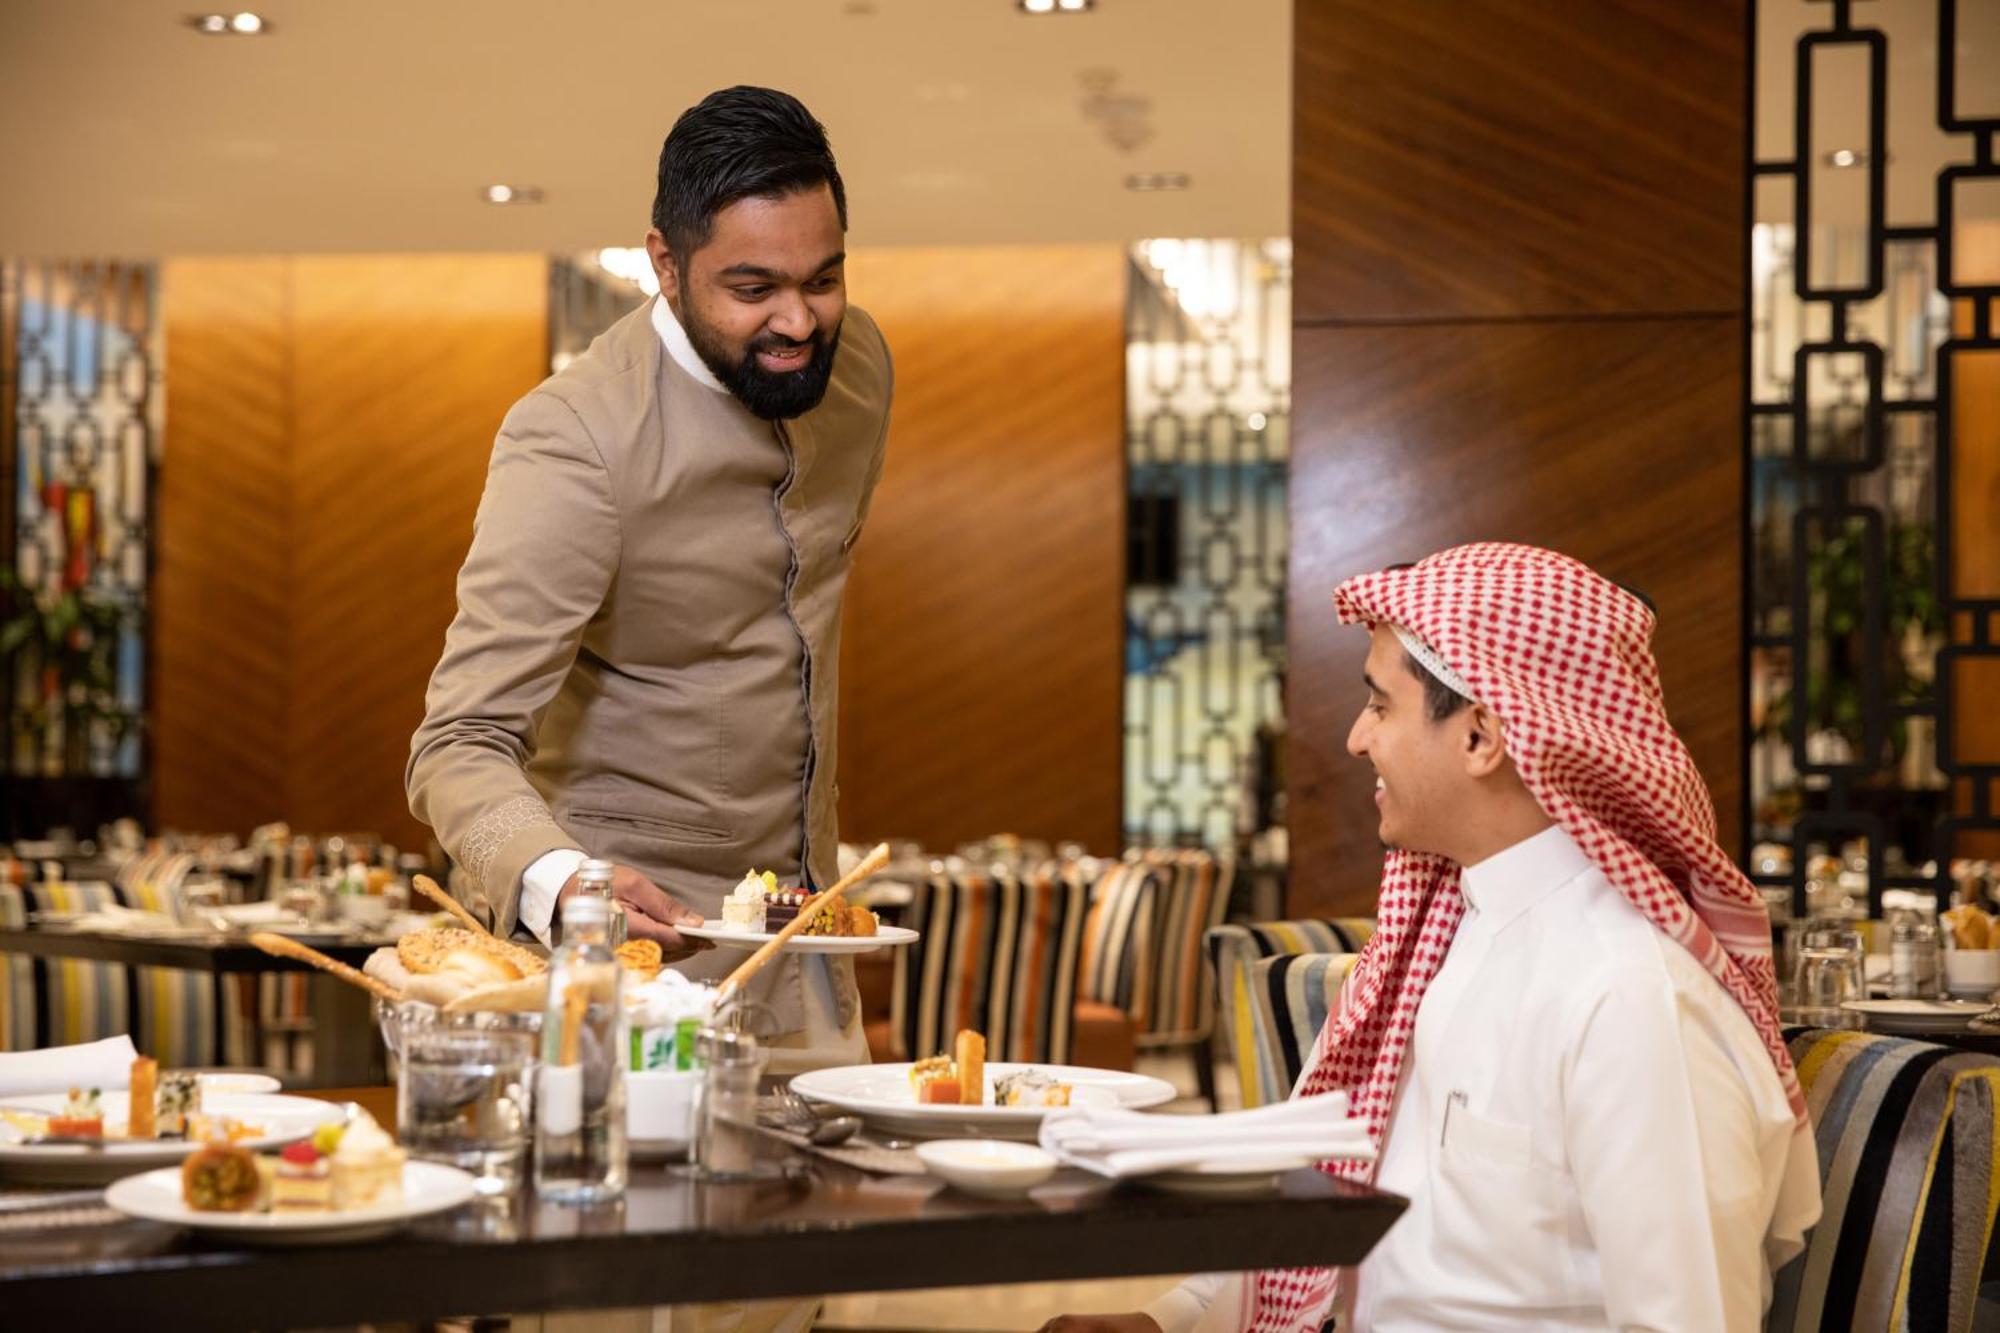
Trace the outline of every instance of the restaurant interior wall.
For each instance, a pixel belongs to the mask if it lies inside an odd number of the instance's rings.
[[[1288,784],[1292,851],[1291,914],[1338,915],[1372,910],[1382,857],[1369,797],[1375,776],[1342,745],[1360,701],[1366,635],[1337,625],[1328,598],[1339,579],[1473,539],[1518,539],[1560,548],[1645,591],[1660,607],[1657,647],[1670,714],[1714,790],[1726,846],[1737,846],[1741,759],[1741,418],[1747,10],[1741,0],[1699,5],[1647,0],[1581,6],[1478,1],[1445,7],[1325,0],[1295,7],[1293,228],[1295,296]]]
[[[164,266],[167,400],[156,601],[158,822],[176,827],[240,832],[281,817],[299,828],[369,830],[418,847],[425,834],[403,807],[402,766],[446,623],[495,428],[508,405],[547,372],[550,271],[546,256],[504,255],[175,259]],[[865,249],[849,262],[853,297],[882,322],[896,355],[897,395],[888,466],[857,555],[845,627],[840,785],[843,829],[852,838],[907,837],[944,849],[1003,830],[1115,852],[1118,846],[1122,560],[1123,246]]]

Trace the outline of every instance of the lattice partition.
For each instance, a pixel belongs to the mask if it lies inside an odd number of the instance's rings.
[[[2000,80],[1991,67],[1996,7],[1945,0],[1869,0],[1785,5],[1766,0],[1759,11],[1758,140],[1749,163],[1757,218],[1752,232],[1748,463],[1751,842],[1789,848],[1789,869],[1775,856],[1753,867],[1762,883],[1791,885],[1795,910],[1805,910],[1809,860],[1860,841],[1866,848],[1871,914],[1886,887],[1934,888],[1943,899],[1967,830],[1996,828],[1992,785],[2000,757],[1953,744],[1971,710],[1993,710],[2000,679],[2000,573],[1956,557],[1954,461],[1967,447],[1953,416],[1961,378],[1975,367],[2000,391],[2000,342],[1994,338],[1993,300],[2000,295],[2000,250],[1966,244],[1975,227],[2000,225],[2000,171],[1993,154],[2000,123]],[[1962,18],[1975,14],[1986,29],[1961,43]],[[1789,38],[1788,59],[1771,56]]]

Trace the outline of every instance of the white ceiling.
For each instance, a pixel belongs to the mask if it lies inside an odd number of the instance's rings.
[[[205,38],[182,22],[200,0],[0,0],[0,254],[97,255],[414,250],[573,250],[638,243],[646,228],[659,143],[678,113],[713,88],[753,81],[796,92],[828,127],[849,188],[853,240],[868,245],[1110,241],[1162,235],[1283,235],[1288,231],[1291,0],[1102,0],[1085,16],[1029,17],[1002,0],[265,0],[268,38]],[[480,189],[496,180],[543,187],[541,206],[500,208],[481,202]],[[1124,188],[1130,172],[1188,172],[1189,192],[1138,194]],[[1090,101],[1089,71],[1113,71],[1109,91]],[[1105,127],[1148,140],[1118,148]]]

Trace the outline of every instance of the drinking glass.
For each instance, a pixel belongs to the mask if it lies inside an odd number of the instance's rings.
[[[528,1149],[531,1113],[533,1039],[527,1031],[448,1027],[405,1027],[400,1034],[400,1070],[397,1105],[398,1138],[412,1157],[457,1166],[472,1173],[480,1194],[508,1193],[520,1184]]]
[[[1799,933],[1794,976],[1792,1021],[1811,1026],[1834,1028],[1860,1028],[1860,1016],[1842,1008],[1845,1002],[1865,998],[1864,951],[1860,933],[1850,927],[1828,923],[1815,923]]]

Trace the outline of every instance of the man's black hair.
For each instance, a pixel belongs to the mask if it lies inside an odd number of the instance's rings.
[[[680,265],[710,239],[716,214],[745,197],[773,198],[823,185],[830,189],[843,230],[848,222],[844,186],[823,127],[796,98],[777,90],[741,85],[712,93],[680,116],[665,139],[659,159],[652,221]]]

